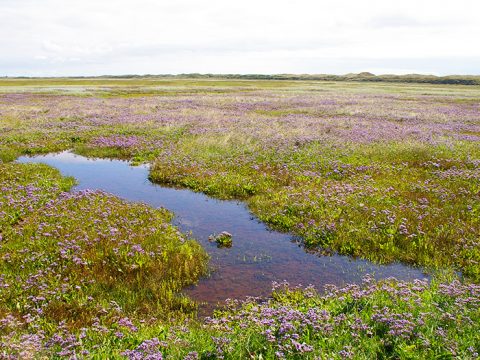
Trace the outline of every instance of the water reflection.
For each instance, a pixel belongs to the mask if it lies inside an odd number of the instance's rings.
[[[425,278],[421,270],[398,264],[379,266],[363,260],[356,260],[343,256],[322,256],[306,253],[290,235],[272,231],[252,216],[244,204],[234,201],[225,201],[213,199],[203,194],[184,189],[176,189],[153,184],[148,179],[148,166],[130,166],[126,161],[99,159],[90,159],[67,152],[61,153],[19,158],[18,162],[41,162],[56,167],[65,175],[74,176],[79,182],[75,189],[98,189],[106,191],[128,200],[143,202],[155,207],[163,206],[175,213],[174,223],[184,232],[192,234],[206,249],[211,257],[211,265],[215,270],[209,278],[200,280],[199,284],[185,290],[188,294],[197,300],[211,305],[229,298],[242,298],[246,296],[264,296],[269,294],[272,281],[287,281],[292,284],[315,285],[319,290],[326,284],[342,285],[347,282],[359,282],[366,273],[374,274],[376,278],[395,276],[400,279]],[[225,231],[233,234],[233,247],[218,249],[215,244],[208,241],[209,234]]]

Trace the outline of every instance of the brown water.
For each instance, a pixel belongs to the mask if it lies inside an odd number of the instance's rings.
[[[130,166],[128,162],[118,160],[90,159],[67,152],[61,153],[19,158],[18,162],[40,162],[56,167],[65,175],[75,177],[79,183],[76,189],[100,189],[130,201],[144,202],[154,207],[165,207],[175,213],[174,224],[178,226],[182,232],[189,233],[201,243],[212,257],[210,263],[213,271],[210,277],[200,280],[198,284],[185,290],[188,295],[201,302],[205,302],[207,309],[229,297],[239,299],[249,296],[265,296],[270,293],[272,282],[285,280],[293,285],[312,285],[321,290],[325,284],[341,285],[346,283],[359,282],[367,272],[377,278],[394,277],[407,280],[427,277],[421,270],[397,263],[388,265],[376,265],[364,260],[357,260],[344,256],[323,256],[307,253],[291,235],[269,230],[266,225],[255,219],[243,203],[235,201],[222,201],[189,190],[166,187],[151,183],[148,179],[149,166]],[[209,234],[227,231],[233,234],[233,248],[217,248],[216,244],[208,241]]]

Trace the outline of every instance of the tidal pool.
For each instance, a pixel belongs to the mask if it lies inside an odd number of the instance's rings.
[[[166,187],[152,183],[148,180],[149,166],[131,166],[127,161],[87,158],[68,152],[53,154],[19,158],[17,162],[41,162],[57,168],[64,175],[76,177],[78,184],[74,189],[99,189],[116,195],[126,200],[146,203],[154,207],[165,207],[175,213],[174,223],[183,233],[189,233],[201,243],[211,256],[210,264],[213,270],[210,277],[199,280],[198,285],[189,288],[184,291],[196,300],[205,303],[204,309],[209,309],[228,298],[242,299],[247,296],[267,296],[270,292],[273,281],[281,282],[285,280],[292,285],[313,285],[320,290],[327,284],[341,285],[347,283],[358,283],[368,273],[379,279],[393,276],[399,279],[408,280],[427,277],[422,270],[397,263],[388,265],[377,265],[370,262],[337,255],[329,256],[307,253],[291,235],[270,230],[266,225],[258,221],[242,202],[218,200],[189,190]],[[216,244],[208,240],[209,235],[226,231],[233,235],[233,246],[229,248],[217,248]]]

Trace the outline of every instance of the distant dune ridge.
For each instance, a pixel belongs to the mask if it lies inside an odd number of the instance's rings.
[[[390,82],[413,83],[446,84],[471,85],[480,85],[480,76],[476,75],[453,75],[443,76],[416,74],[397,75],[393,74],[376,75],[369,72],[361,72],[359,73],[351,73],[343,75],[321,74],[207,74],[194,73],[176,74],[162,74],[154,75],[150,74],[138,75],[129,74],[125,75],[106,75],[94,77],[90,76],[80,76],[64,77],[73,79],[82,78],[114,78],[118,79],[141,78],[179,78],[212,79],[232,79],[271,80],[306,80],[329,81],[349,81],[372,82]],[[30,77],[4,77],[12,79],[25,79]]]

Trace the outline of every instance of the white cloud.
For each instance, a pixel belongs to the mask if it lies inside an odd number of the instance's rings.
[[[480,47],[475,45],[480,37],[480,23],[476,18],[480,11],[480,2],[473,0],[458,0],[454,2],[438,0],[405,0],[401,2],[390,0],[296,0],[245,0],[241,1],[199,0],[178,0],[174,1],[152,0],[0,0],[0,75],[98,75],[102,74],[206,72],[215,73],[341,73],[373,69],[403,73],[412,71],[442,74],[453,73],[480,73]]]

